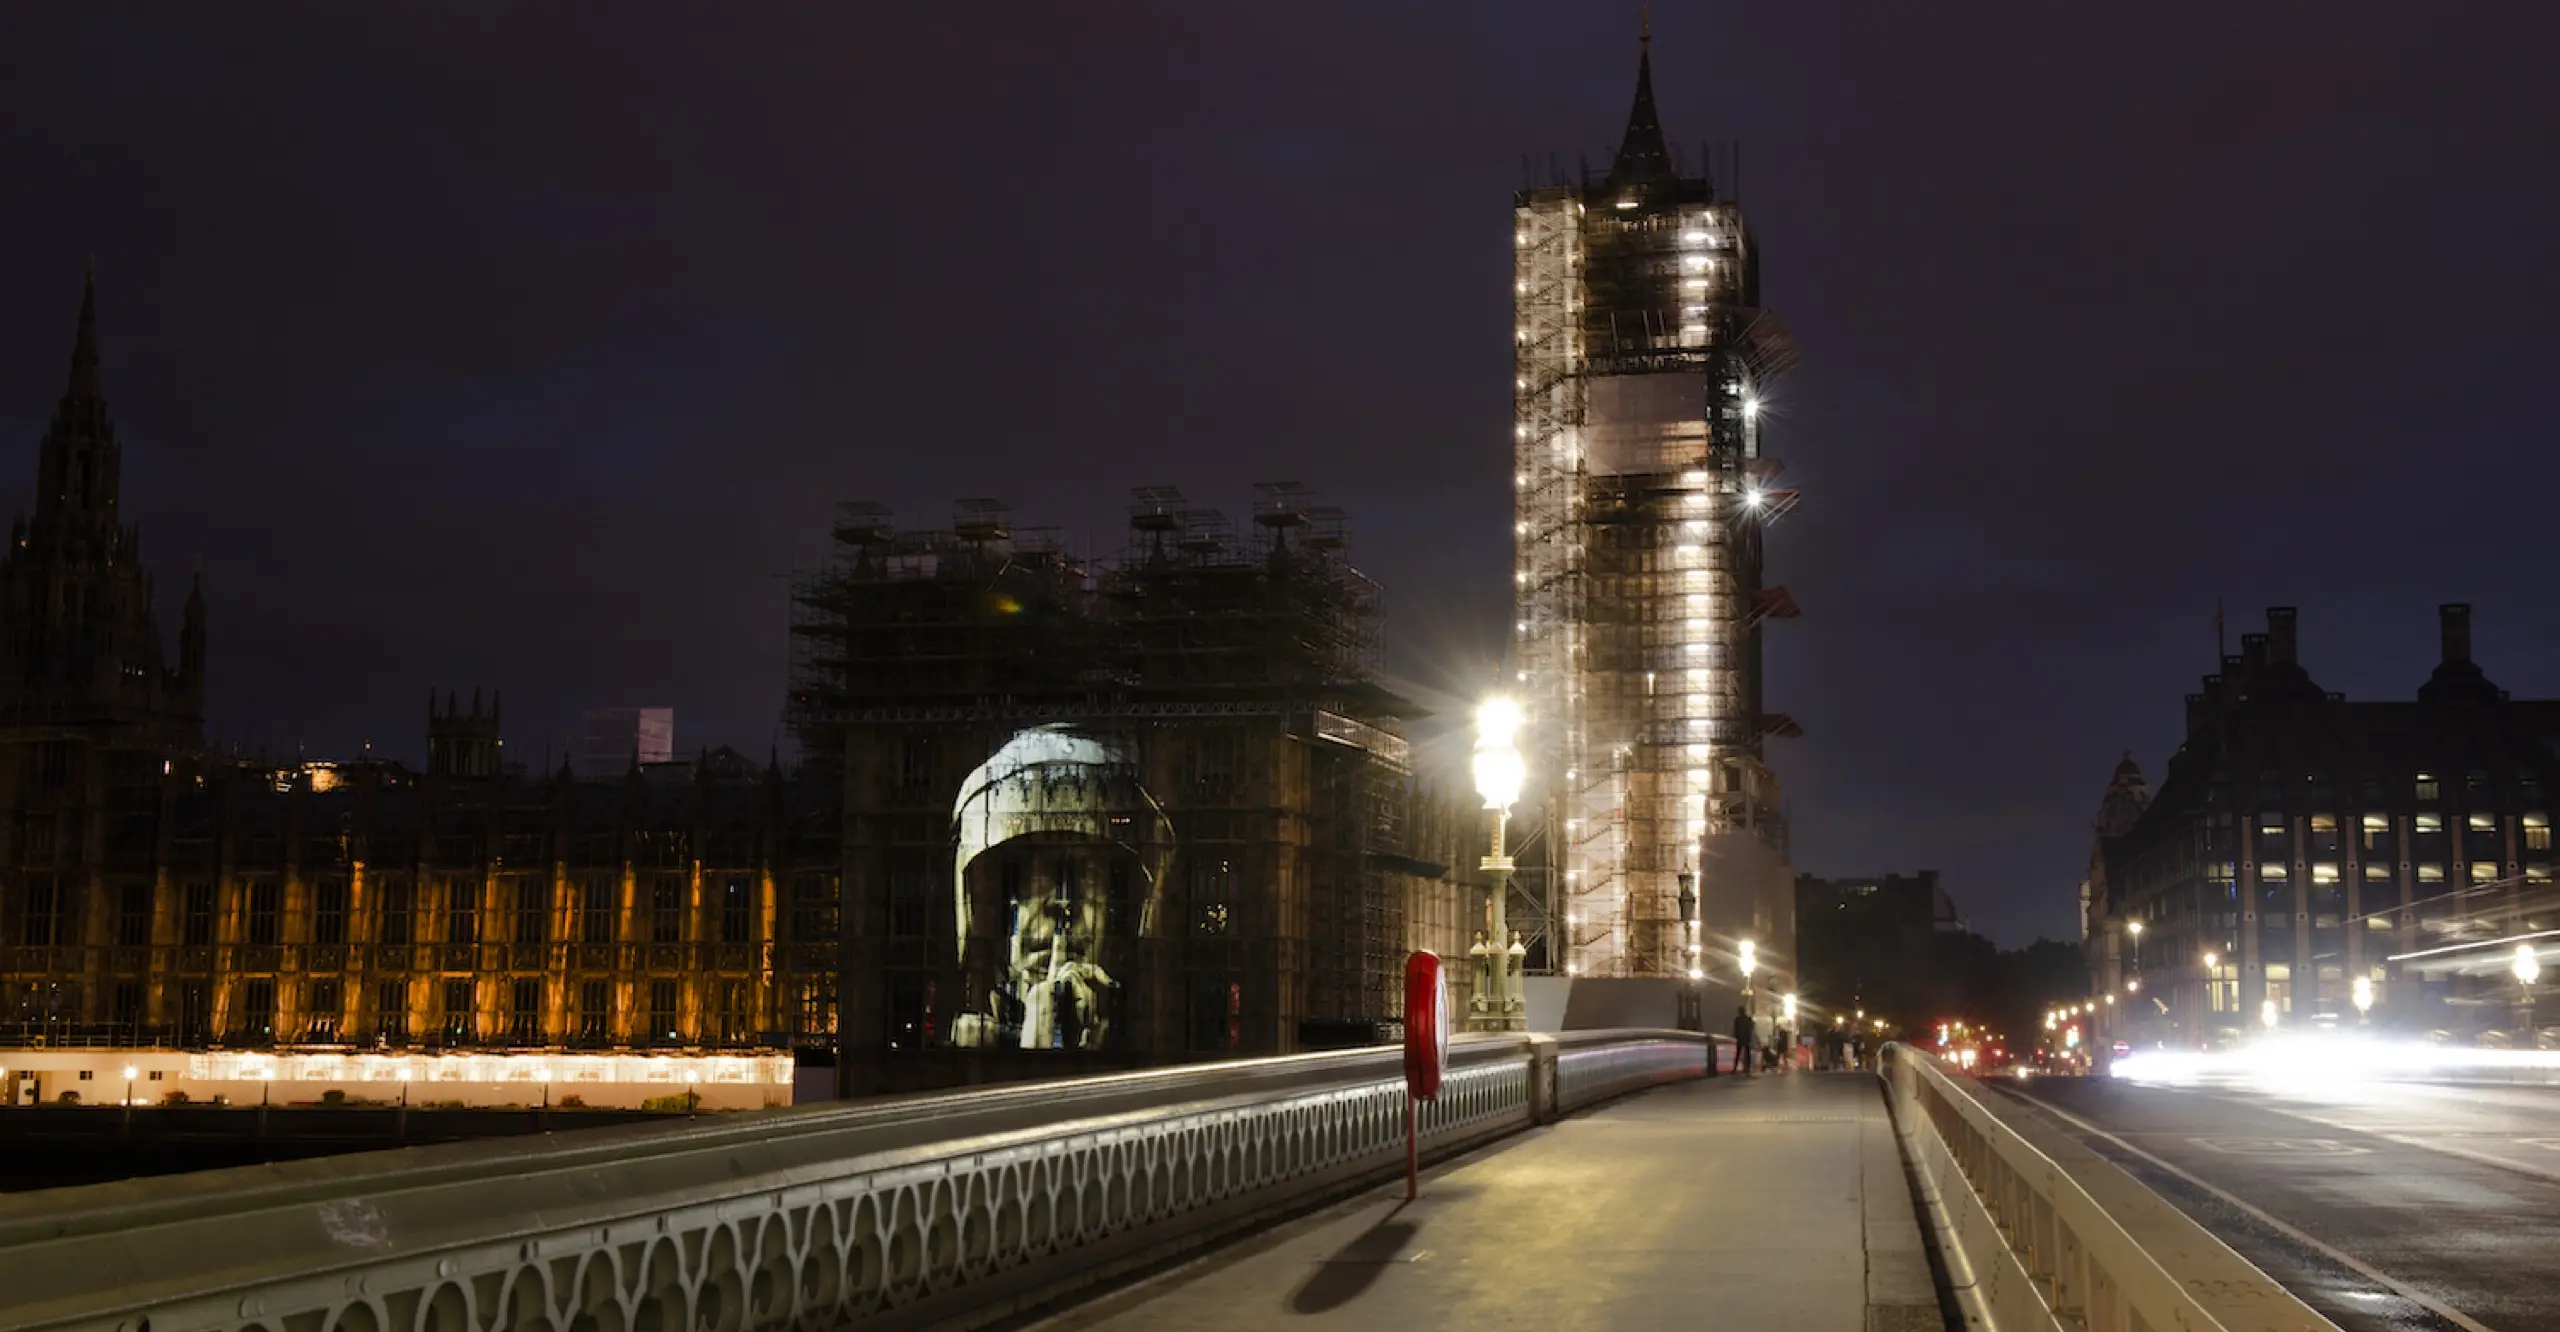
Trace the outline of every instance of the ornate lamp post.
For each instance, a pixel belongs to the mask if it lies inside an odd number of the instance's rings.
[[[1489,853],[1479,865],[1487,877],[1487,937],[1483,946],[1486,984],[1480,987],[1470,1003],[1470,1030],[1515,1031],[1525,1030],[1525,1009],[1514,968],[1526,953],[1507,927],[1507,887],[1515,865],[1506,850],[1507,815],[1525,780],[1525,763],[1514,742],[1523,720],[1517,703],[1497,696],[1478,707],[1472,772],[1477,791],[1493,816]]]

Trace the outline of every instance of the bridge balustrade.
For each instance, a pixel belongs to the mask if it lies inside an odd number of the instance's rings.
[[[466,1332],[494,1328],[605,1332],[965,1325],[1007,1317],[1402,1170],[1406,1128],[1400,1052],[1384,1049],[1255,1060],[506,1141],[358,1155],[0,1198],[0,1325],[69,1332]],[[1707,1039],[1691,1033],[1641,1031],[1460,1038],[1439,1100],[1419,1107],[1424,1153],[1458,1152],[1630,1090],[1702,1072]]]

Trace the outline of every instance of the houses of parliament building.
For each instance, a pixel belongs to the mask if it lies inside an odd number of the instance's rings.
[[[120,452],[102,384],[94,280],[83,296],[67,384],[41,440],[35,497],[0,561],[0,1090],[22,1103],[40,1050],[60,1069],[40,1098],[79,1094],[62,1051],[152,1052],[150,1080],[236,1086],[244,1066],[270,1079],[570,1077],[571,1064],[647,1061],[757,1080],[789,1054],[839,1066],[836,1093],[1015,1074],[959,1060],[1156,1062],[1377,1038],[1397,1020],[1391,962],[1413,945],[1465,953],[1464,847],[1478,834],[1471,813],[1416,786],[1394,729],[1405,712],[1348,662],[1323,679],[1211,678],[1178,651],[1179,670],[1128,665],[1052,681],[1054,698],[1014,679],[996,700],[946,658],[900,676],[939,696],[868,697],[887,667],[799,671],[790,704],[804,759],[790,771],[725,750],[608,777],[527,771],[505,757],[498,697],[430,695],[424,768],[378,759],[280,764],[214,756],[204,744],[205,666],[213,635],[200,577],[187,593],[173,661],[165,649],[137,528],[119,513]],[[895,657],[932,602],[954,642],[1004,656],[1021,608],[934,596],[968,584],[967,524],[929,559],[867,566],[889,533],[839,530],[838,591],[877,583],[889,602],[804,587],[794,648]],[[1043,632],[1115,633],[1099,579],[1060,564]],[[1285,549],[1219,566],[1266,590],[1337,555]],[[1158,607],[1200,581],[1198,561],[1111,584]],[[979,523],[1006,568],[1039,564]],[[900,623],[896,638],[855,620],[877,611]],[[451,1072],[466,1058],[522,1070]],[[852,692],[820,700],[810,677]]]

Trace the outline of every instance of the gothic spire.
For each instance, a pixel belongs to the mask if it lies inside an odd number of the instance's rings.
[[[1607,179],[1607,187],[1612,190],[1671,179],[1676,175],[1659,121],[1652,87],[1650,67],[1650,34],[1648,21],[1641,37],[1638,76],[1634,100],[1624,137]]]
[[[96,332],[95,269],[93,259],[84,275],[84,293],[78,320],[66,398],[73,401],[95,401],[103,398],[102,379]]]

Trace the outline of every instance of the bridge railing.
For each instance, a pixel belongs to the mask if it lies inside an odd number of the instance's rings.
[[[468,1332],[472,1329],[748,1329],[947,1326],[994,1321],[1402,1169],[1405,1125],[1400,1053],[1386,1049],[1256,1060],[519,1140],[357,1155],[0,1198],[0,1326],[109,1332]],[[1624,1092],[1702,1072],[1706,1039],[1691,1033],[1639,1031],[1461,1038],[1442,1094],[1417,1117],[1425,1153],[1458,1151]]]
[[[1882,1061],[1893,1113],[1921,1205],[1936,1230],[1950,1285],[1969,1322],[2004,1329],[2071,1329],[2075,1332],[2153,1332],[2165,1329],[2324,1329],[2332,1326],[2145,1189],[2075,1146],[2054,1140],[2040,1128],[1995,1112],[1973,1079],[1951,1075],[1926,1053],[1899,1044],[1886,1046]],[[2086,1170],[2110,1171],[2111,1179],[2077,1173],[2031,1140],[2030,1133]],[[2166,1254],[2178,1264],[2175,1273],[2160,1260]],[[2105,1204],[2092,1195],[2090,1185],[2107,1194]]]

